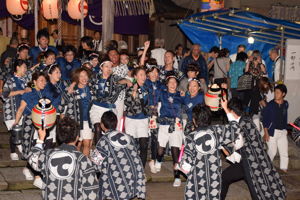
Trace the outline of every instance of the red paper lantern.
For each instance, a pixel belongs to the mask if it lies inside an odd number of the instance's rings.
[[[67,10],[69,15],[72,19],[77,20],[81,19],[81,0],[71,0],[68,2],[68,6]],[[84,14],[84,19],[87,15],[88,11],[88,5],[85,0],[83,4],[84,12],[83,10]]]
[[[226,99],[226,94],[217,84],[213,84],[210,88],[205,94],[204,98],[205,100],[205,104],[210,107],[211,110],[214,111],[218,111],[222,109],[221,104],[221,98]]]
[[[28,6],[28,1],[26,0],[6,0],[6,7],[8,11],[11,15],[16,15],[16,16],[25,14],[27,10]]]
[[[58,19],[58,0],[43,0],[41,6],[41,11],[44,17],[48,20]]]

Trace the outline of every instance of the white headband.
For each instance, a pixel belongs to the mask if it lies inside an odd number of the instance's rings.
[[[201,84],[199,80],[194,78],[190,78],[189,80],[188,78],[188,84],[192,81],[196,81],[200,86]]]
[[[50,66],[48,70],[48,75],[51,69],[54,65],[57,65],[57,63],[55,63],[51,65]]]
[[[110,61],[105,61],[101,63],[100,66],[100,67],[107,63],[111,63],[112,65],[114,64]]]

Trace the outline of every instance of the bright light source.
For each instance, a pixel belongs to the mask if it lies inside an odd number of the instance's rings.
[[[248,42],[249,44],[253,44],[254,42],[254,38],[250,36],[248,38]]]

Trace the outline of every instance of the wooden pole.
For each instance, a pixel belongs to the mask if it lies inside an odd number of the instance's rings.
[[[111,40],[113,39],[114,27],[114,1],[110,0],[102,0],[102,39],[103,43],[102,48],[102,52],[106,53],[106,50],[104,49],[105,45],[106,42]]]
[[[84,37],[84,0],[81,0],[81,38]]]
[[[38,0],[35,0],[34,5],[34,14],[35,28],[35,46],[38,46],[38,42],[36,38],[37,38],[38,28]]]
[[[58,42],[59,40],[58,45],[61,45],[61,38],[62,40],[61,31],[61,26],[62,20],[61,16],[62,12],[62,0],[58,0],[59,5],[58,8]]]
[[[279,80],[283,82],[284,81],[283,74],[284,74],[282,70],[283,70],[283,58],[284,42],[284,28],[282,28],[281,37],[281,43],[280,50],[281,48],[280,55],[280,69]]]

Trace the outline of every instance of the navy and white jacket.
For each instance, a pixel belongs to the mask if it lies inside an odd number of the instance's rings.
[[[68,92],[68,88],[66,88],[59,106],[58,107],[58,112],[61,113],[65,112],[66,117],[70,117],[76,121],[80,123],[81,130],[83,130],[83,106],[79,90],[77,83],[74,87],[73,95]],[[91,108],[92,104],[93,101],[96,100],[96,96],[94,90],[89,85],[89,89],[91,96],[89,100],[90,103],[88,109],[88,113]],[[92,128],[92,126],[90,120],[89,115],[87,115],[88,117],[89,127]]]
[[[34,170],[40,172],[43,176],[43,184],[42,193],[43,199],[53,199],[60,200],[67,199],[96,200],[98,199],[99,187],[94,168],[89,158],[77,150],[77,147],[72,145],[64,144],[57,148],[43,151],[38,143],[36,146],[32,148],[31,152],[29,153],[28,162]]]

